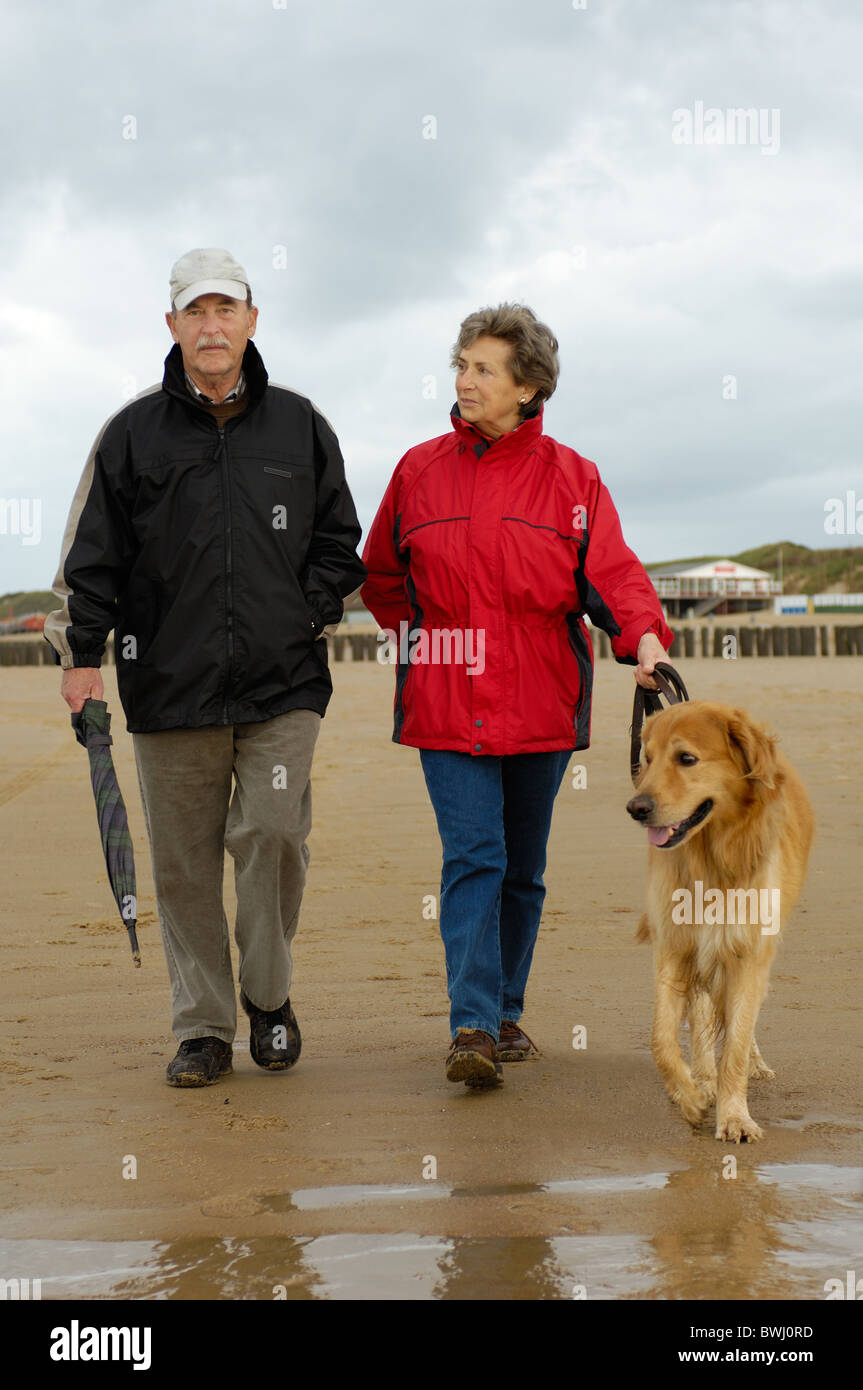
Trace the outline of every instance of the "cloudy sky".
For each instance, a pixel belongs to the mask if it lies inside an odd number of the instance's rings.
[[[462,317],[481,305],[515,298],[532,306],[561,340],[561,383],[545,414],[546,431],[595,461],[618,506],[627,539],[645,563],[786,539],[812,546],[861,543],[859,535],[825,536],[825,502],[853,490],[861,501],[861,164],[863,13],[855,0],[536,0],[374,0],[136,0],[135,4],[6,1],[1,7],[4,164],[0,206],[0,383],[5,438],[0,496],[42,506],[39,534],[14,534],[7,505],[0,542],[0,592],[51,585],[68,507],[94,434],[129,395],[159,379],[170,342],[164,322],[169,265],[189,247],[225,245],[248,269],[260,316],[256,340],[272,378],[309,394],[336,427],[365,530],[398,459],[409,446],[448,430],[453,393],[448,354]]]

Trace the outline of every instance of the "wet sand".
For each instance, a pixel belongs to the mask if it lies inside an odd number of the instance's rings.
[[[143,968],[135,971],[106,880],[84,751],[74,741],[54,668],[0,668],[3,713],[0,830],[2,837],[2,1156],[0,1160],[0,1277],[42,1277],[44,1297],[166,1294],[180,1297],[397,1298],[570,1298],[709,1299],[822,1299],[825,1280],[863,1271],[863,1101],[861,1097],[861,801],[858,778],[863,738],[863,664],[856,657],[681,661],[691,695],[739,703],[774,727],[814,797],[818,832],[804,895],[783,934],[759,1028],[759,1042],[777,1080],[752,1084],[749,1107],[767,1132],[759,1145],[732,1147],[715,1142],[709,1122],[693,1134],[665,1097],[649,1051],[652,996],[650,951],[633,941],[644,892],[646,841],[625,812],[633,674],[611,661],[597,662],[592,749],[581,755],[588,787],[561,789],[550,841],[546,907],[523,1021],[542,1056],[506,1070],[505,1085],[491,1095],[448,1084],[443,1075],[448,1009],[438,923],[423,917],[424,897],[438,894],[441,853],[416,751],[391,744],[392,669],[372,663],[334,663],[335,693],[315,756],[311,871],[295,951],[294,1003],[303,1031],[302,1061],[288,1074],[265,1074],[252,1064],[241,1025],[232,1077],[202,1091],[175,1091],[163,1081],[175,1044],[169,1032],[168,989],[132,751],[109,667],[105,686],[116,729],[115,758],[136,846]],[[226,904],[233,911],[232,872],[226,858]],[[571,1046],[575,1027],[586,1028],[586,1048]]]

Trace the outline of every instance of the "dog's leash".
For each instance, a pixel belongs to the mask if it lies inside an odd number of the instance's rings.
[[[668,663],[658,661],[652,673],[659,690],[655,692],[637,684],[635,692],[631,733],[631,744],[630,761],[632,782],[636,783],[640,770],[641,740],[641,731],[645,717],[663,709],[660,695],[664,696],[669,705],[688,701],[689,697],[685,684],[676,669]]]

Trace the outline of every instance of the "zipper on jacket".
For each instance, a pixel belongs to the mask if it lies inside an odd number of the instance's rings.
[[[220,459],[223,484],[225,525],[224,532],[226,620],[226,675],[223,700],[223,724],[231,723],[229,716],[229,695],[232,674],[234,646],[233,615],[232,542],[232,519],[230,497],[230,482],[226,434],[224,426],[218,426],[219,443],[217,453]]]

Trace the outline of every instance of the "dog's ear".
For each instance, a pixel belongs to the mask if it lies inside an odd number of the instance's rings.
[[[731,752],[746,777],[751,781],[761,783],[767,790],[774,791],[782,779],[778,766],[776,754],[776,739],[761,725],[756,723],[744,710],[736,708],[729,713],[726,730]]]

